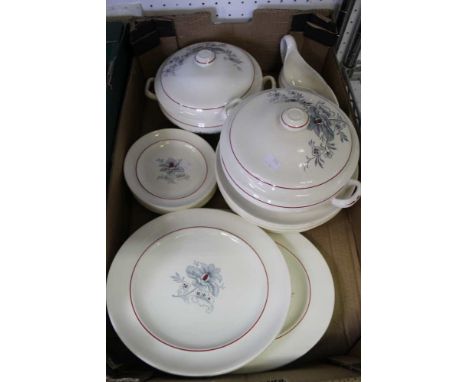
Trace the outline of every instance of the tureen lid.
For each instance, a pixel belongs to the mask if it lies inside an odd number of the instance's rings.
[[[159,78],[163,92],[175,103],[190,108],[211,109],[222,108],[229,101],[235,98],[244,96],[250,89],[253,84],[255,76],[254,64],[248,54],[243,50],[232,45],[219,42],[205,42],[191,45],[180,50],[166,60],[159,70]]]
[[[352,172],[357,163],[358,155],[351,155],[358,147],[358,142],[353,138],[351,121],[339,108],[326,99],[314,93],[295,89],[273,89],[253,95],[240,104],[227,122],[229,127],[226,131],[227,147],[240,167],[250,176],[274,189],[302,191],[304,199],[313,188],[327,184],[339,176],[348,166],[352,166]]]

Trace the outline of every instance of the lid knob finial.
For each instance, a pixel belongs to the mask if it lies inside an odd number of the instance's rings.
[[[215,52],[211,50],[207,49],[203,49],[199,51],[198,51],[196,55],[195,56],[195,61],[201,66],[205,66],[209,65],[215,60],[216,56]]]
[[[309,115],[304,109],[296,107],[291,107],[293,108],[289,108],[282,112],[281,117],[281,122],[284,127],[289,130],[294,131],[300,131],[307,128],[309,121]]]

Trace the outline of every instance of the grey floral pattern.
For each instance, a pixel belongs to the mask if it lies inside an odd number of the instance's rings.
[[[315,103],[306,100],[303,94],[299,91],[291,89],[286,90],[282,89],[273,91],[268,94],[269,101],[273,103],[299,103],[307,112],[309,116],[309,125],[306,127],[315,134],[316,138],[310,139],[308,143],[311,150],[311,154],[306,156],[303,165],[304,171],[308,169],[312,163],[316,167],[324,168],[327,159],[331,159],[337,149],[335,140],[338,139],[342,143],[349,141],[348,137],[344,130],[349,126],[343,119],[340,114],[334,111],[323,101],[319,101]]]
[[[181,180],[187,180],[191,177],[186,173],[186,170],[182,164],[183,160],[181,159],[175,159],[170,157],[166,159],[158,158],[155,160],[159,167],[159,174],[157,178],[158,180],[161,179],[165,180],[169,183],[174,184]]]
[[[220,294],[220,289],[224,289],[223,279],[221,275],[221,270],[213,264],[206,264],[195,260],[194,265],[187,266],[186,271],[186,275],[188,279],[176,272],[171,278],[180,285],[176,293],[171,296],[182,299],[186,303],[195,303],[204,308],[207,313],[211,313],[214,308],[215,298]]]
[[[232,62],[234,66],[237,70],[242,71],[242,67],[241,65],[243,61],[225,44],[223,43],[207,42],[209,43],[202,43],[190,48],[188,48],[179,54],[177,54],[170,59],[165,66],[162,72],[162,76],[168,76],[170,75],[175,76],[177,71],[179,67],[181,67],[187,58],[194,55],[198,52],[204,49],[208,49],[212,51],[218,55],[223,57],[223,59]]]

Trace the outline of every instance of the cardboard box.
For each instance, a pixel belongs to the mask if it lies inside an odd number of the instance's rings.
[[[106,165],[108,182],[112,162],[111,161],[115,137],[115,133],[117,129],[121,105],[124,97],[130,64],[130,55],[127,40],[127,25],[120,22],[108,22],[106,26],[106,139]]]
[[[245,49],[257,59],[264,73],[277,75],[281,67],[279,44],[281,37],[290,32],[293,17],[299,12],[287,10],[257,10],[249,23],[213,24],[207,12],[152,19],[154,24],[170,22],[173,28],[162,28],[157,37],[150,33],[150,37],[156,46],[152,48],[143,37],[134,40],[136,45],[142,43],[136,50],[140,54],[133,59],[121,112],[114,150],[107,205],[107,270],[120,246],[136,229],[158,216],[141,206],[135,201],[125,183],[123,175],[123,163],[127,150],[141,136],[155,129],[174,127],[162,114],[155,102],[146,98],[143,91],[145,80],[154,75],[158,67],[166,57],[183,47],[196,42],[211,40],[227,42]],[[308,381],[350,381],[359,380],[360,356],[360,264],[359,260],[360,208],[359,202],[352,209],[342,211],[330,222],[303,234],[320,249],[331,270],[335,285],[336,298],[334,313],[329,328],[318,344],[305,355],[295,362],[275,371],[246,375],[229,375],[211,378],[210,381],[287,381],[291,382]],[[166,374],[152,368],[141,361],[130,352],[119,339],[108,319],[107,326],[107,362],[108,380],[155,381],[170,381],[187,379]],[[333,49],[304,36],[300,30],[294,33],[303,57],[320,72],[333,89],[340,103],[340,107],[355,121],[348,94],[346,82],[336,61]],[[228,208],[218,190],[206,207],[217,208]],[[135,31],[149,19],[132,20],[131,30]],[[215,148],[219,135],[203,136]]]

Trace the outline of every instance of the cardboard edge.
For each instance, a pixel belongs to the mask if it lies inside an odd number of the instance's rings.
[[[135,77],[141,77],[142,73],[136,60],[132,60],[131,66],[127,82],[127,86],[125,96],[123,102],[116,134],[114,150],[112,158],[112,164],[107,198],[106,215],[106,270],[108,270],[113,257],[116,253],[122,243],[123,232],[124,226],[118,219],[123,220],[129,220],[130,193],[126,186],[122,169],[126,153],[136,137],[129,137],[129,135],[135,135],[134,130],[124,127],[133,121],[141,119],[144,102],[143,101],[144,91],[134,84],[142,83],[142,79],[136,81]]]

